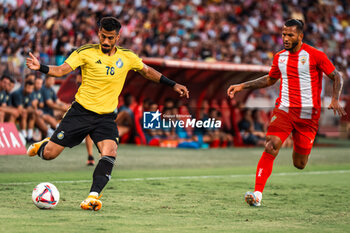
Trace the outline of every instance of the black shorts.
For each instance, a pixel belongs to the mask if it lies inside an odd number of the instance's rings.
[[[77,102],[73,102],[72,106],[67,112],[58,127],[55,131],[51,138],[51,141],[62,146],[71,148],[81,143],[88,134],[97,146],[97,144],[100,141],[108,139],[113,140],[118,143],[119,137],[116,123],[114,121],[117,115],[115,113],[103,114],[98,114],[86,109]]]

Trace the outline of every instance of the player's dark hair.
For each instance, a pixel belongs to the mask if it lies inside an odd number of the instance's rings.
[[[304,22],[302,20],[296,19],[290,19],[286,21],[284,25],[287,27],[296,26],[296,27],[299,32],[303,32]]]
[[[35,74],[31,73],[29,73],[25,75],[25,79],[27,79],[29,76],[34,75],[35,77]]]
[[[164,108],[162,111],[164,113],[168,111],[172,111],[173,108],[165,107]]]
[[[5,75],[2,75],[0,79],[1,81],[5,79],[7,79],[11,80],[11,77],[9,75],[3,74]]]
[[[217,109],[213,107],[210,107],[208,113],[211,113],[217,111]]]
[[[116,31],[118,35],[120,28],[121,30],[121,25],[119,21],[114,17],[103,17],[100,22],[100,27],[98,28],[102,29],[102,28],[106,30],[107,31],[111,31],[116,30]]]
[[[175,103],[174,102],[174,100],[172,98],[168,97],[166,99],[165,97],[164,103],[169,102]]]
[[[125,106],[129,107],[129,105],[130,107],[133,101],[133,97],[130,93],[126,93],[124,96],[124,102]]]
[[[30,85],[34,85],[34,82],[30,81],[32,80],[29,80],[25,81],[24,87],[25,86]]]
[[[16,84],[16,80],[10,76],[8,75],[4,75],[4,79],[5,78],[9,79],[10,82],[14,84],[15,82]]]

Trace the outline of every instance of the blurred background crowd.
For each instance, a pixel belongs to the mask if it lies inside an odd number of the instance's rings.
[[[213,62],[220,61],[244,64],[271,65],[274,53],[282,49],[281,31],[284,21],[290,18],[302,19],[305,23],[305,31],[304,42],[324,51],[342,74],[345,80],[344,95],[350,95],[350,16],[350,4],[345,0],[317,0],[313,1],[293,0],[188,0],[143,0],[64,0],[60,1],[38,0],[0,0],[0,74],[8,77],[1,80],[0,91],[9,93],[7,98],[13,99],[14,86],[7,88],[5,83],[19,82],[22,86],[20,91],[24,97],[29,92],[39,91],[37,82],[43,82],[42,78],[33,76],[29,80],[30,70],[25,68],[25,59],[30,50],[45,64],[61,65],[72,50],[86,43],[98,43],[98,22],[101,17],[112,15],[120,20],[122,27],[119,45],[132,50],[141,57],[156,57],[170,59]],[[43,83],[46,92],[42,107],[35,103],[31,104],[28,119],[45,114],[44,107],[57,111],[64,111],[67,107],[54,96],[52,85]],[[44,126],[49,124],[53,130],[56,122],[44,117],[45,122],[40,129],[45,135],[48,130]],[[323,95],[330,95],[332,90],[330,82],[326,81]],[[21,115],[17,112],[1,118],[14,121]],[[248,117],[251,123],[252,113],[245,111],[241,113],[242,118]],[[7,107],[18,108],[12,101]],[[60,114],[55,115],[51,112],[51,116],[57,120]],[[45,102],[51,98],[55,106]],[[32,91],[26,89],[26,85],[33,86]],[[259,144],[261,140],[254,138],[254,143]],[[247,128],[247,124],[242,123],[240,127]],[[230,140],[228,135],[221,137]],[[5,103],[5,96],[1,99]]]
[[[29,51],[33,51],[45,63],[61,65],[72,48],[88,43],[98,43],[97,31],[98,27],[97,22],[103,16],[112,15],[117,17],[123,26],[121,35],[120,45],[130,49],[140,56],[190,60],[211,60],[250,64],[261,64],[270,65],[273,54],[282,49],[281,28],[285,20],[289,18],[298,18],[305,21],[305,42],[326,52],[337,67],[348,77],[350,73],[350,69],[348,65],[350,54],[350,24],[349,20],[350,6],[346,1],[332,1],[322,0],[310,1],[294,0],[290,1],[280,0],[229,0],[225,1],[215,0],[184,0],[170,1],[150,0],[146,1],[138,0],[64,0],[60,1],[38,0],[23,0],[13,1],[1,0],[0,5],[0,45],[1,63],[7,63],[10,71],[19,76],[24,70],[24,58]]]

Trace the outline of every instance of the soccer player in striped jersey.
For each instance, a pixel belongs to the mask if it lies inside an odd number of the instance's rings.
[[[101,154],[101,158],[94,170],[92,184],[88,198],[81,203],[81,208],[87,210],[99,210],[103,204],[99,199],[102,190],[109,181],[117,153],[118,133],[116,124],[114,121],[116,117],[116,109],[118,105],[118,98],[122,90],[127,74],[129,70],[134,70],[138,72],[147,79],[170,86],[174,91],[179,93],[181,97],[189,98],[189,93],[186,87],[175,82],[167,78],[163,75],[152,68],[145,65],[139,57],[131,51],[117,46],[116,45],[120,37],[119,33],[121,25],[117,19],[113,17],[105,17],[101,19],[98,33],[100,44],[90,44],[83,46],[76,50],[65,60],[64,64],[57,66],[48,66],[41,64],[30,52],[30,56],[26,62],[28,68],[53,76],[59,77],[67,74],[81,66],[82,76],[82,83],[75,96],[75,101],[65,115],[60,124],[50,139],[47,138],[40,142],[32,144],[29,148],[27,152],[29,156],[33,156],[37,155],[43,159],[48,160],[54,159],[63,151],[65,147],[72,147],[81,143],[81,142],[88,134],[97,146]]]
[[[245,195],[245,201],[252,206],[261,206],[262,194],[267,180],[271,174],[274,161],[282,145],[291,132],[294,140],[293,156],[292,154],[294,166],[299,169],[304,169],[308,161],[309,156],[318,128],[318,122],[321,110],[321,100],[322,78],[324,72],[333,82],[333,89],[332,100],[328,108],[342,116],[347,114],[339,103],[340,96],[343,84],[343,80],[340,74],[331,62],[323,52],[313,47],[302,42],[303,36],[303,21],[295,19],[291,19],[285,22],[282,31],[282,36],[284,49],[275,55],[273,61],[269,74],[255,80],[236,85],[232,85],[228,88],[227,93],[230,98],[234,97],[235,93],[245,89],[254,89],[267,87],[273,85],[280,79],[280,94],[275,107],[271,121],[269,125],[265,143],[265,149],[257,166],[254,192],[247,192]]]

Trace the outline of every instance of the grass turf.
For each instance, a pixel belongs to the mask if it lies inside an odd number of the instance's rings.
[[[269,180],[264,193],[263,206],[259,208],[247,206],[243,199],[244,192],[253,188],[255,168],[263,148],[243,148],[200,150],[178,150],[147,147],[121,146],[118,152],[117,166],[114,170],[112,179],[107,186],[104,192],[102,209],[97,212],[82,211],[79,207],[80,202],[87,196],[91,183],[93,167],[85,167],[86,152],[83,145],[71,149],[67,149],[55,161],[44,161],[38,158],[28,158],[24,156],[0,156],[0,232],[35,232],[43,230],[53,232],[242,232],[347,232],[350,221],[350,209],[347,199],[350,188],[350,162],[349,147],[329,148],[314,148],[307,167],[303,172],[292,167],[290,148],[282,150],[275,162],[273,173]],[[60,191],[61,198],[57,208],[50,210],[38,210],[31,201],[31,191],[38,182],[53,182]]]

